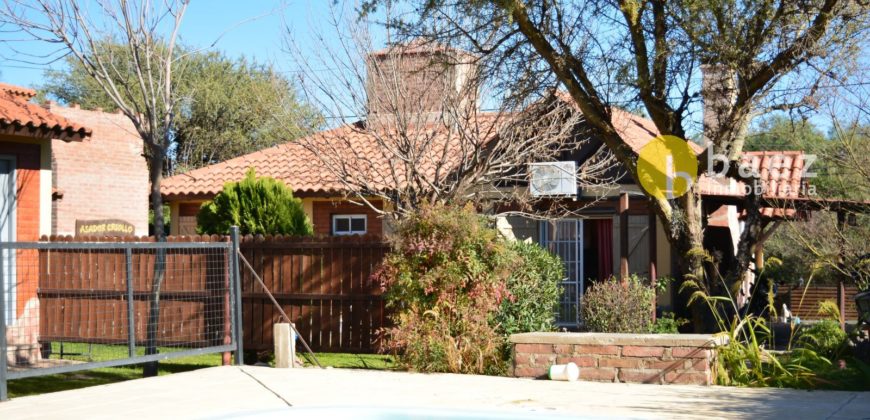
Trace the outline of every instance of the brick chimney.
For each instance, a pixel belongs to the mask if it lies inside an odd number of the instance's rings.
[[[706,64],[701,66],[702,78],[702,85],[701,94],[703,102],[703,137],[705,145],[712,141],[717,135],[722,120],[730,111],[736,98],[735,77],[734,71],[726,66],[715,64]]]
[[[477,68],[472,55],[464,51],[421,40],[416,40],[406,44],[398,44],[370,54],[367,63],[367,110],[369,117],[389,117],[399,115],[439,115],[447,108],[454,108],[459,105],[466,107],[477,107]]]

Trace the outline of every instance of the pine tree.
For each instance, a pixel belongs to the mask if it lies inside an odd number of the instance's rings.
[[[282,182],[270,177],[256,177],[255,171],[251,167],[242,181],[225,183],[223,190],[215,196],[213,200],[203,204],[197,216],[199,234],[227,234],[233,225],[239,226],[241,234],[264,234],[309,235],[313,234],[312,225],[303,211],[301,200],[293,196],[292,190]]]

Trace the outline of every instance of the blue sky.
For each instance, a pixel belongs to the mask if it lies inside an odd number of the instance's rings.
[[[231,0],[193,0],[182,24],[181,41],[188,45],[205,48],[216,42],[213,48],[233,57],[244,56],[262,63],[272,63],[280,70],[291,72],[300,68],[292,62],[291,56],[282,50],[285,24],[290,27],[302,49],[316,51],[318,47],[307,35],[312,31],[322,28],[330,13],[331,0],[293,0],[285,2],[262,0],[247,1]],[[34,87],[41,85],[44,68],[61,68],[62,63],[21,63],[16,60],[32,58],[10,54],[7,49],[0,47],[7,51],[0,53],[0,81],[23,86]],[[51,46],[34,42],[25,44],[29,51],[50,52]],[[16,48],[26,47],[19,43]]]
[[[218,50],[231,57],[243,56],[261,63],[270,63],[293,79],[299,74],[300,67],[284,49],[285,27],[289,26],[296,44],[305,55],[321,53],[325,48],[314,40],[312,34],[318,31],[328,36],[337,37],[328,22],[334,0],[193,0],[183,21],[180,39],[185,45]],[[43,71],[48,68],[59,69],[63,62],[45,63],[22,63],[18,61],[30,58],[14,54],[4,45],[13,35],[0,32],[0,81],[28,87],[39,87],[43,82]],[[18,42],[16,48],[39,53],[51,52],[51,46],[34,42],[23,44]],[[342,2],[344,9],[351,9],[355,1]],[[382,32],[373,34],[376,39],[384,37]],[[699,127],[688,127],[690,132],[696,133]],[[829,124],[825,121],[815,121],[824,127]],[[345,18],[354,18],[353,10],[345,10],[352,15]],[[484,106],[488,103],[485,95],[481,100]],[[698,123],[697,111],[693,118]],[[314,63],[313,68],[322,66]]]

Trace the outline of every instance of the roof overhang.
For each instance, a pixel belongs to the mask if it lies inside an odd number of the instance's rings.
[[[803,197],[761,197],[761,206],[785,210],[808,211],[843,211],[849,213],[857,213],[870,214],[870,201],[862,201],[844,200]],[[703,198],[705,202],[714,205],[734,205],[740,210],[744,210],[746,203],[746,197],[730,195],[726,195],[704,194]]]
[[[91,131],[84,127],[75,128],[70,126],[63,127],[59,125],[50,126],[45,124],[37,125],[30,123],[21,124],[19,121],[9,121],[0,117],[0,134],[33,138],[43,139],[47,138],[60,140],[68,142],[75,141],[81,141],[91,136]]]

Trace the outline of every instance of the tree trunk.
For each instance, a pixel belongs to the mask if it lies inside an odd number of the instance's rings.
[[[709,292],[710,288],[708,282],[709,276],[705,269],[706,251],[704,247],[704,229],[705,223],[699,184],[695,183],[687,194],[678,199],[679,209],[684,212],[682,233],[684,237],[679,243],[683,244],[677,247],[684,274],[684,279],[692,280]],[[697,333],[708,331],[712,328],[709,324],[709,311],[705,302],[697,300],[690,305],[693,329]]]
[[[157,354],[157,337],[160,307],[160,290],[165,274],[165,267],[166,253],[165,249],[157,249],[154,268],[148,319],[146,330],[146,344],[145,355]],[[165,154],[162,150],[158,151],[152,150],[149,169],[151,187],[150,194],[150,200],[153,214],[154,232],[157,242],[165,242],[163,204],[160,189]],[[143,367],[143,377],[149,377],[158,375],[158,361],[145,363]]]

